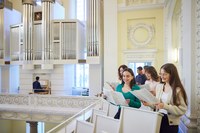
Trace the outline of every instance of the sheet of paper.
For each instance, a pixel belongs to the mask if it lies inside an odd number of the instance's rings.
[[[112,103],[116,103],[115,102],[111,93],[112,90],[111,90],[104,88],[103,89],[103,93],[106,97],[106,100]]]
[[[110,90],[114,91],[112,87],[111,83],[107,82],[104,83],[104,88]]]
[[[111,93],[115,102],[116,105],[129,106],[126,101],[122,93],[120,92],[112,91]]]
[[[146,89],[139,89],[141,90],[129,91],[139,99],[146,102],[153,104],[159,103],[159,100],[154,96]]]
[[[145,84],[143,85],[139,85],[140,89],[145,89],[150,90],[150,88],[149,84]]]
[[[106,96],[106,100],[116,105],[128,106],[128,105],[122,93],[120,92],[118,92],[110,90],[104,88],[103,91],[104,95]]]

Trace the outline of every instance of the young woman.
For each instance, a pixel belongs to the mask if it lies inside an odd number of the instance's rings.
[[[124,69],[129,68],[125,65],[120,65],[118,69],[118,80],[115,82],[109,83],[108,81],[107,84],[112,88],[115,92],[115,90],[117,86],[117,85],[122,83],[122,71],[123,73]]]
[[[154,105],[148,104],[150,103],[143,102],[144,105],[149,106],[153,108],[155,108],[164,115],[162,119],[160,130],[160,133],[178,133],[178,124],[179,126],[181,116],[184,115],[187,109],[187,96],[183,86],[180,80],[177,69],[174,64],[168,63],[162,66],[160,70],[161,81],[163,82],[162,84],[158,84],[156,88],[156,96],[160,101],[161,102]]]
[[[132,69],[128,68],[124,69],[124,70],[122,74],[123,75],[122,79],[122,83],[120,84],[116,87],[116,91],[121,92],[126,100],[127,103],[130,107],[139,108],[141,107],[141,103],[139,99],[133,95],[130,91],[138,90],[140,89],[138,85],[136,85],[135,77],[133,72]],[[115,116],[116,119],[119,119],[120,115],[120,107],[116,115]]]
[[[118,69],[118,78],[120,85],[122,82],[122,78],[123,78],[122,74],[124,70],[124,69],[129,68],[125,65],[120,65]]]
[[[145,84],[148,84],[150,88],[149,90],[154,96],[156,93],[156,87],[159,83],[159,75],[157,73],[156,69],[152,66],[148,66],[145,71],[145,73],[147,80],[146,79]]]

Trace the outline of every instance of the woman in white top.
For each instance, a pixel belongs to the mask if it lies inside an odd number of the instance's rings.
[[[160,101],[160,102],[154,105],[144,102],[142,103],[146,106],[149,106],[153,108],[155,108],[164,115],[162,119],[160,130],[160,133],[178,133],[178,124],[179,126],[181,116],[183,116],[187,110],[187,96],[183,86],[180,80],[177,69],[174,64],[168,63],[166,64],[165,64],[161,67],[160,72],[161,79],[163,83],[157,85],[156,90],[156,96]]]
[[[145,73],[147,80],[146,79],[145,84],[148,84],[150,89],[149,90],[154,96],[156,92],[156,87],[159,83],[160,79],[159,81],[160,78],[156,70],[153,66],[149,66],[145,69]]]

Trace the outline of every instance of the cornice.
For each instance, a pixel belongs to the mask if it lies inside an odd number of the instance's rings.
[[[164,8],[165,7],[165,3],[161,3],[155,4],[149,3],[151,4],[134,5],[127,6],[124,4],[118,4],[118,12],[132,11],[136,10],[140,10],[151,9]]]

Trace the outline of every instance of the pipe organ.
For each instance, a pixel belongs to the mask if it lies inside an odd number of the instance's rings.
[[[85,26],[83,23],[76,19],[64,20],[66,19],[58,19],[54,20],[52,16],[52,7],[55,0],[42,0],[42,21],[33,21],[33,13],[31,0],[25,0],[26,3],[23,3],[24,8],[24,12],[23,23],[21,24],[12,25],[10,28],[11,35],[10,39],[11,51],[11,63],[15,65],[15,61],[22,61],[29,60],[29,61],[33,60],[32,64],[42,64],[47,60],[56,61],[56,63],[52,62],[54,64],[64,64],[67,63],[62,60],[75,60],[74,64],[78,63],[78,59],[85,59],[84,55],[85,49]],[[37,63],[33,62],[37,60]],[[42,62],[38,62],[39,59]]]
[[[101,84],[102,68],[101,64],[103,59],[102,57],[103,28],[103,0],[86,0],[87,11],[87,19],[85,24],[76,19],[53,19],[54,15],[57,15],[52,13],[54,11],[58,14],[62,14],[64,10],[61,13],[55,10],[51,11],[55,6],[54,0],[42,0],[42,10],[40,10],[42,14],[42,20],[33,20],[33,14],[36,10],[33,6],[34,0],[22,0],[23,4],[23,23],[21,23],[9,26],[10,30],[10,50],[11,64],[20,66],[20,89],[20,93],[26,93],[31,88],[31,84],[33,79],[36,75],[49,75],[47,79],[51,81],[52,94],[59,94],[62,92],[69,94],[71,93],[70,89],[74,86],[73,80],[69,81],[71,75],[75,75],[74,64],[85,63],[90,64],[90,78],[93,73],[98,74],[95,78],[99,81],[89,85],[94,90],[91,94],[96,94],[97,91],[95,89],[102,85]],[[64,84],[67,78],[70,84]],[[67,73],[71,73],[68,78]],[[58,77],[58,72],[60,77]],[[27,81],[29,82],[27,86]],[[24,69],[23,72],[21,70]]]
[[[52,20],[52,30],[51,32],[52,34],[50,39],[49,42],[52,42],[50,54],[48,51],[45,55],[49,55],[50,59],[53,60],[69,60],[84,59],[85,38],[85,26],[79,20],[73,19],[75,20]],[[23,61],[22,54],[22,47],[23,41],[22,36],[23,32],[22,28],[22,24],[18,24],[16,25],[12,25],[10,30],[11,34],[11,61]],[[33,41],[34,39],[33,46],[34,49],[33,54],[33,60],[43,60],[42,55],[44,55],[42,49],[42,36],[41,31],[42,33],[42,23],[40,22],[34,22],[33,27]]]
[[[103,12],[102,11],[102,0],[88,0],[87,3],[87,56],[99,56],[100,54],[100,46],[102,42],[102,19],[100,19],[101,16]]]
[[[23,23],[16,25],[12,25],[10,30],[11,32],[11,61],[24,61],[39,60],[43,61],[48,60],[74,60],[85,59],[84,54],[86,48],[87,58],[94,57],[98,57],[99,60],[101,55],[101,50],[103,39],[103,19],[99,19],[103,16],[103,0],[87,0],[86,3],[87,8],[86,15],[87,15],[86,26],[82,23],[76,19],[68,20],[61,19],[59,20],[52,20],[52,7],[54,4],[55,0],[42,0],[42,21],[33,21],[33,6],[34,0],[22,0],[23,4]]]

